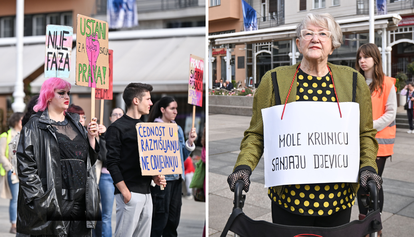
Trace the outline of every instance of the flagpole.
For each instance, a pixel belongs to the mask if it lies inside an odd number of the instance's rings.
[[[369,42],[371,43],[375,43],[375,38],[374,23],[375,19],[374,18],[374,0],[369,0]]]
[[[23,75],[23,37],[24,25],[24,0],[17,0],[16,3],[16,51],[17,49],[16,56],[17,60],[16,63],[16,79],[14,91],[13,93],[14,101],[12,105],[13,112],[23,112],[25,108],[24,98],[25,96],[24,90]]]

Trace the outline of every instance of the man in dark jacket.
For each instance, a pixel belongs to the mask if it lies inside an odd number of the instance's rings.
[[[117,207],[115,236],[150,236],[153,207],[150,191],[150,184],[152,179],[158,185],[166,185],[165,177],[157,176],[143,176],[141,170],[138,151],[137,132],[135,128],[136,124],[142,122],[141,116],[149,113],[150,107],[152,104],[150,93],[153,90],[151,85],[139,83],[130,83],[125,89],[123,93],[123,98],[127,108],[127,113],[109,126],[105,135],[107,151],[107,168],[111,175],[115,185],[115,198]]]

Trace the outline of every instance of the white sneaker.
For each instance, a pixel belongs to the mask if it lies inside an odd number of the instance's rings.
[[[409,133],[409,134],[413,133],[414,130],[408,130],[407,133]]]

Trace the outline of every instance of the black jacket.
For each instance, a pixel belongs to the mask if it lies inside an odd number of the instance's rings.
[[[19,180],[20,180],[18,200],[17,232],[22,234],[39,235],[51,235],[62,236],[67,234],[66,228],[61,220],[62,187],[59,145],[57,139],[54,129],[51,125],[47,109],[43,112],[39,112],[33,115],[28,122],[22,129],[17,150],[17,165]],[[95,164],[99,150],[99,144],[96,142],[95,152],[90,146],[86,162],[87,168],[86,197],[86,208],[87,228],[94,228],[96,221],[100,219],[100,212],[99,205],[100,199],[98,187],[96,180]],[[67,113],[66,118],[71,121],[88,142],[86,130],[82,127],[78,121],[75,121],[71,115]]]

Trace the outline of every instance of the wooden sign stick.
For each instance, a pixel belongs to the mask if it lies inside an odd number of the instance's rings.
[[[164,191],[162,190],[164,190],[164,186],[162,185],[160,185],[160,190]],[[166,177],[163,175],[161,175],[161,177]]]
[[[104,105],[104,101],[102,98],[101,102],[100,113],[100,125],[103,125],[103,119]]]
[[[192,124],[192,128],[194,128],[195,118],[196,111],[196,107],[197,106],[193,105],[193,111]]]
[[[91,119],[95,117],[95,88],[92,87],[91,90]]]

